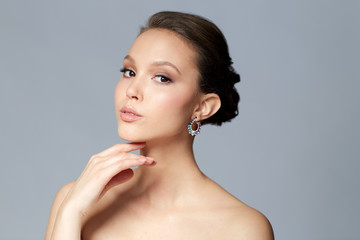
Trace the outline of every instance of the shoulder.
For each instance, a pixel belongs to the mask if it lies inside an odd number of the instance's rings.
[[[273,231],[270,223],[266,217],[260,212],[244,203],[228,192],[219,185],[211,181],[209,185],[211,190],[208,191],[207,199],[212,199],[208,201],[209,207],[212,211],[221,221],[225,231],[221,231],[222,239],[233,239],[259,240],[257,239],[266,240],[274,240]],[[220,210],[218,212],[214,209]]]
[[[55,196],[55,200],[61,199],[62,201],[64,197],[65,198],[72,187],[74,185],[75,181],[71,181],[73,182],[70,182],[62,186],[57,193],[56,198]]]
[[[228,224],[229,228],[228,235],[229,233],[229,239],[238,239],[255,240],[259,239],[266,240],[273,240],[274,238],[273,231],[270,223],[268,219],[260,212],[242,203],[241,206],[237,207],[232,210],[231,217],[228,219],[230,220]]]
[[[66,197],[68,194],[74,183],[75,182],[69,182],[60,188],[56,195],[54,200],[53,203],[51,211],[56,210],[56,212],[58,208],[59,208],[63,201]]]
[[[62,187],[60,189],[57,193],[53,202],[51,209],[47,227],[45,239],[50,239],[50,238],[54,224],[57,214],[58,210],[60,207],[63,201],[66,197],[68,194],[74,183],[75,182],[71,182],[66,184]]]

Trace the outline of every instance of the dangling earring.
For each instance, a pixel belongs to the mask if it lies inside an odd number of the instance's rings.
[[[197,119],[197,117],[193,118],[191,122],[188,125],[188,130],[190,135],[195,136],[199,134],[201,129],[201,125],[200,121],[196,121]],[[192,126],[194,122],[197,124],[197,127],[194,131],[192,127]]]

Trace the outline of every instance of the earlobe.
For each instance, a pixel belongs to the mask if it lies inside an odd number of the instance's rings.
[[[219,109],[221,106],[221,102],[220,98],[217,94],[213,93],[207,93],[209,94],[205,94],[202,98],[198,111],[195,112],[195,115],[199,117],[197,118],[202,121],[203,120],[207,119],[214,115]]]

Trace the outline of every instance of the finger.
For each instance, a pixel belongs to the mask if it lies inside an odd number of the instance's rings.
[[[107,183],[102,192],[100,196],[100,197],[106,193],[109,189],[115,186],[123,183],[131,179],[134,175],[134,173],[132,169],[126,169],[117,174]]]
[[[108,183],[115,175],[124,170],[135,167],[146,165],[150,166],[155,164],[156,163],[154,159],[153,158],[140,156],[139,158],[135,159],[124,159],[120,161],[116,161],[112,164],[105,167],[101,169],[101,174],[99,171],[99,176],[102,180],[101,181]]]
[[[100,169],[110,166],[108,165],[118,164],[122,161],[127,160],[134,160],[143,159],[145,162],[146,158],[147,157],[133,153],[120,152],[120,153],[115,154],[104,157],[100,157],[98,156],[90,160],[89,163],[87,167],[89,169]]]
[[[114,172],[113,175],[113,176],[119,172],[129,168],[139,167],[140,166],[147,165],[151,165],[156,163],[155,159],[154,159],[150,157],[139,156],[138,158],[132,159],[124,159],[120,161],[116,161],[112,164],[108,166],[109,170],[110,171]]]
[[[104,172],[102,171],[108,168],[113,168],[114,165],[117,166],[115,172],[109,172],[105,174],[101,173],[101,177],[104,185],[116,174],[121,171],[126,169],[144,164],[148,164],[153,163],[154,159],[150,157],[147,158],[143,156],[132,153],[121,152],[114,155],[105,157],[97,156],[92,157],[88,163],[86,167],[80,176],[87,176],[91,178],[92,175],[97,175],[98,172]],[[125,165],[123,162],[125,160],[130,160],[134,162],[127,161]],[[132,165],[127,165],[130,163]],[[122,167],[124,168],[117,168]]]
[[[110,155],[118,152],[129,152],[141,149],[142,148],[146,145],[145,144],[144,142],[140,143],[130,143],[116,144],[109,148],[95,155],[104,156]]]

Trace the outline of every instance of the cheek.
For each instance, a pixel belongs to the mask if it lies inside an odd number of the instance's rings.
[[[190,117],[191,117],[194,106],[195,98],[195,94],[188,91],[175,91],[156,95],[156,101],[158,103],[153,105],[157,106],[157,111],[163,115],[168,119],[174,121],[178,121],[187,122]]]
[[[123,106],[125,100],[124,100],[126,97],[126,93],[124,83],[120,80],[117,84],[115,88],[114,95],[114,104],[115,110],[116,120],[119,121],[120,115],[119,111]]]
[[[117,103],[118,105],[119,100],[123,98],[125,94],[125,90],[124,92],[125,87],[123,81],[119,80],[115,88],[114,96],[115,100],[115,107]]]

